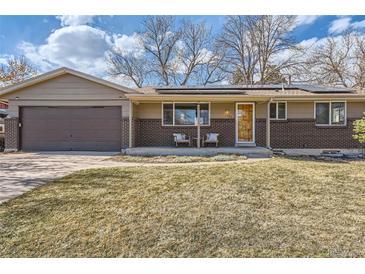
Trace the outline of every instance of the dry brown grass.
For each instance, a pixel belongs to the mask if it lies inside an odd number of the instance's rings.
[[[98,169],[82,171],[39,188],[0,206],[0,256],[7,257],[294,257],[365,257],[365,162],[330,163],[293,159],[277,158],[261,162],[188,167],[153,167]]]
[[[168,156],[142,156],[120,155],[114,156],[108,159],[109,160],[117,161],[122,162],[149,163],[190,163],[199,162],[232,161],[239,161],[248,159],[243,155],[221,154],[214,156],[172,156],[174,155]]]

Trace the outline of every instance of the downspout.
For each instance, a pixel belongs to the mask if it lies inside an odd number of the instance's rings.
[[[267,109],[266,126],[266,148],[271,149],[271,142],[270,138],[271,133],[270,126],[270,105],[273,100],[274,99],[270,98],[267,104]]]

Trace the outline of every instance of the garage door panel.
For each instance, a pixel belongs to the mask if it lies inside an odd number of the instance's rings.
[[[66,114],[70,112],[66,110],[68,109],[64,109],[53,107],[31,107],[27,108],[23,108],[22,111],[23,119],[36,119],[41,118],[50,120],[65,116]]]
[[[119,146],[119,142],[116,141],[112,142],[105,142],[89,141],[91,142],[85,141],[81,142],[77,141],[72,141],[72,147],[76,150],[82,151],[83,150],[89,150],[89,147],[93,147],[93,150],[98,151],[111,151],[115,150],[115,146]]]
[[[41,121],[37,122],[31,121],[23,121],[23,124],[30,127],[31,126],[33,130],[47,131],[45,136],[50,133],[55,132],[55,133],[68,132],[69,130],[70,123],[68,123],[62,120],[63,121]]]
[[[21,141],[23,150],[84,150],[107,151],[118,151],[121,147],[121,107],[105,107],[101,108],[87,107],[24,107],[22,110],[22,130]]]
[[[73,132],[71,139],[75,141],[79,140],[84,141],[90,141],[94,140],[99,141],[119,141],[119,135],[120,135],[119,131],[114,131],[116,132],[109,131],[107,136],[104,130],[83,130],[85,131],[81,131]]]
[[[115,124],[120,122],[120,120],[110,120],[112,121],[105,119],[106,120],[100,119],[87,119],[89,120],[83,119],[72,119],[71,123],[71,127],[75,129],[82,128],[87,129],[91,129],[95,128],[100,129],[113,129],[115,128]]]
[[[44,129],[47,128],[48,123],[44,123],[41,125],[32,125],[31,131],[26,127],[26,123],[23,123],[23,128],[24,128],[22,136],[23,144],[28,140],[54,140],[56,141],[65,140],[70,137],[69,136],[70,133],[66,130],[62,128],[55,128],[47,130]]]
[[[105,131],[110,132],[115,131],[119,130],[115,128],[115,124],[120,123],[120,121],[114,121],[112,122],[99,120],[101,121],[93,121],[85,120],[87,121],[78,120],[76,121],[72,121],[72,125],[70,127],[74,133],[78,131],[86,131],[84,130],[91,131]]]
[[[31,140],[32,142],[28,144],[23,144],[24,147],[25,145],[25,151],[69,151],[70,149],[70,144],[68,141],[60,140],[55,140],[51,142],[48,142],[46,147],[44,146],[45,142],[43,141]],[[31,148],[28,147],[32,146],[31,147]]]

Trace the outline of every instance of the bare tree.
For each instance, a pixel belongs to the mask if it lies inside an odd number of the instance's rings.
[[[232,82],[235,83],[254,84],[254,79],[255,69],[258,62],[258,50],[255,44],[255,41],[252,36],[253,34],[252,24],[250,17],[240,16],[229,16],[224,24],[222,34],[218,41],[226,51],[225,56],[225,61],[227,64],[227,72],[233,75],[239,76]]]
[[[130,52],[125,52],[115,46],[110,50],[107,56],[108,68],[107,73],[113,77],[122,77],[122,79],[128,80],[138,87],[142,87],[146,84],[179,85],[185,85],[194,83],[203,85],[220,82],[225,78],[226,74],[222,69],[224,52],[218,47],[213,46],[215,40],[212,36],[211,31],[204,22],[198,23],[194,23],[190,21],[182,21],[178,29],[172,16],[154,16],[152,17],[146,17],[142,24],[142,28],[138,36],[140,45],[143,50],[142,54],[135,55]]]
[[[204,85],[212,84],[221,82],[227,78],[226,67],[224,63],[225,53],[225,52],[218,47],[214,47],[210,55],[199,71],[198,75],[198,82]]]
[[[354,83],[353,87],[363,89],[365,88],[365,37],[363,36],[357,35],[355,39],[354,62],[354,74],[353,72]]]
[[[298,50],[293,39],[291,38],[290,34],[294,27],[296,22],[296,16],[229,16],[224,25],[222,35],[219,41],[226,50],[226,61],[231,69],[232,81],[234,83],[252,84],[257,83],[263,84],[272,78],[271,73],[277,74],[277,70],[285,69],[294,64],[294,52]],[[284,52],[286,53],[285,58],[282,57]],[[272,70],[274,65],[276,70]]]
[[[298,49],[295,45],[295,41],[291,37],[290,33],[294,26],[296,21],[296,16],[266,16],[259,16],[256,20],[252,20],[253,30],[252,36],[255,40],[255,44],[258,49],[258,67],[260,80],[259,81],[261,84],[265,83],[275,75],[280,74],[280,70],[285,68],[290,65],[290,66],[294,65],[293,58]],[[274,58],[285,52],[290,53],[284,58],[276,58],[274,63]]]
[[[181,37],[176,61],[178,62],[177,68],[178,66],[181,71],[181,78],[180,85],[186,85],[192,75],[197,69],[197,68],[205,63],[209,57],[209,53],[208,49],[211,37],[211,30],[207,28],[204,23],[195,24],[190,21],[184,21],[182,26]]]
[[[313,82],[320,84],[335,85],[341,85],[345,87],[349,87],[354,85],[354,80],[350,73],[351,69],[351,60],[353,59],[352,55],[354,51],[355,37],[351,34],[346,34],[340,37],[330,37],[325,40],[323,44],[317,45],[309,55],[307,62],[307,71],[309,74],[309,79]]]
[[[150,57],[151,72],[153,72],[161,81],[165,85],[169,85],[174,81],[170,78],[174,78],[173,72],[172,61],[176,52],[176,45],[181,37],[181,31],[175,28],[175,21],[173,16],[150,16],[145,18],[143,23],[144,31],[142,34],[144,48],[146,52]]]
[[[20,82],[25,80],[37,74],[37,70],[30,64],[24,56],[20,56],[22,57],[12,57],[7,59],[5,65],[1,65],[0,68],[0,85],[4,86]]]
[[[132,55],[126,54],[117,49],[112,49],[114,50],[109,51],[107,56],[108,68],[107,73],[111,76],[115,78],[121,76],[124,80],[128,81],[132,81],[134,85],[140,88],[143,86],[150,72],[146,69],[145,60],[138,57]]]
[[[181,80],[177,81],[179,85],[187,85],[190,81],[204,85],[210,84],[222,81],[226,77],[221,68],[224,53],[218,49],[220,48],[213,46],[214,42],[211,32],[211,28],[208,28],[204,22],[198,23],[194,23],[190,21],[184,21],[181,28],[181,38],[178,43],[179,47],[176,58],[176,65],[177,69],[174,74]]]

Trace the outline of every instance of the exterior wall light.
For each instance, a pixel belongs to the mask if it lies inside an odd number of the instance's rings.
[[[225,117],[230,117],[231,116],[231,112],[227,109],[225,109],[224,113]]]

